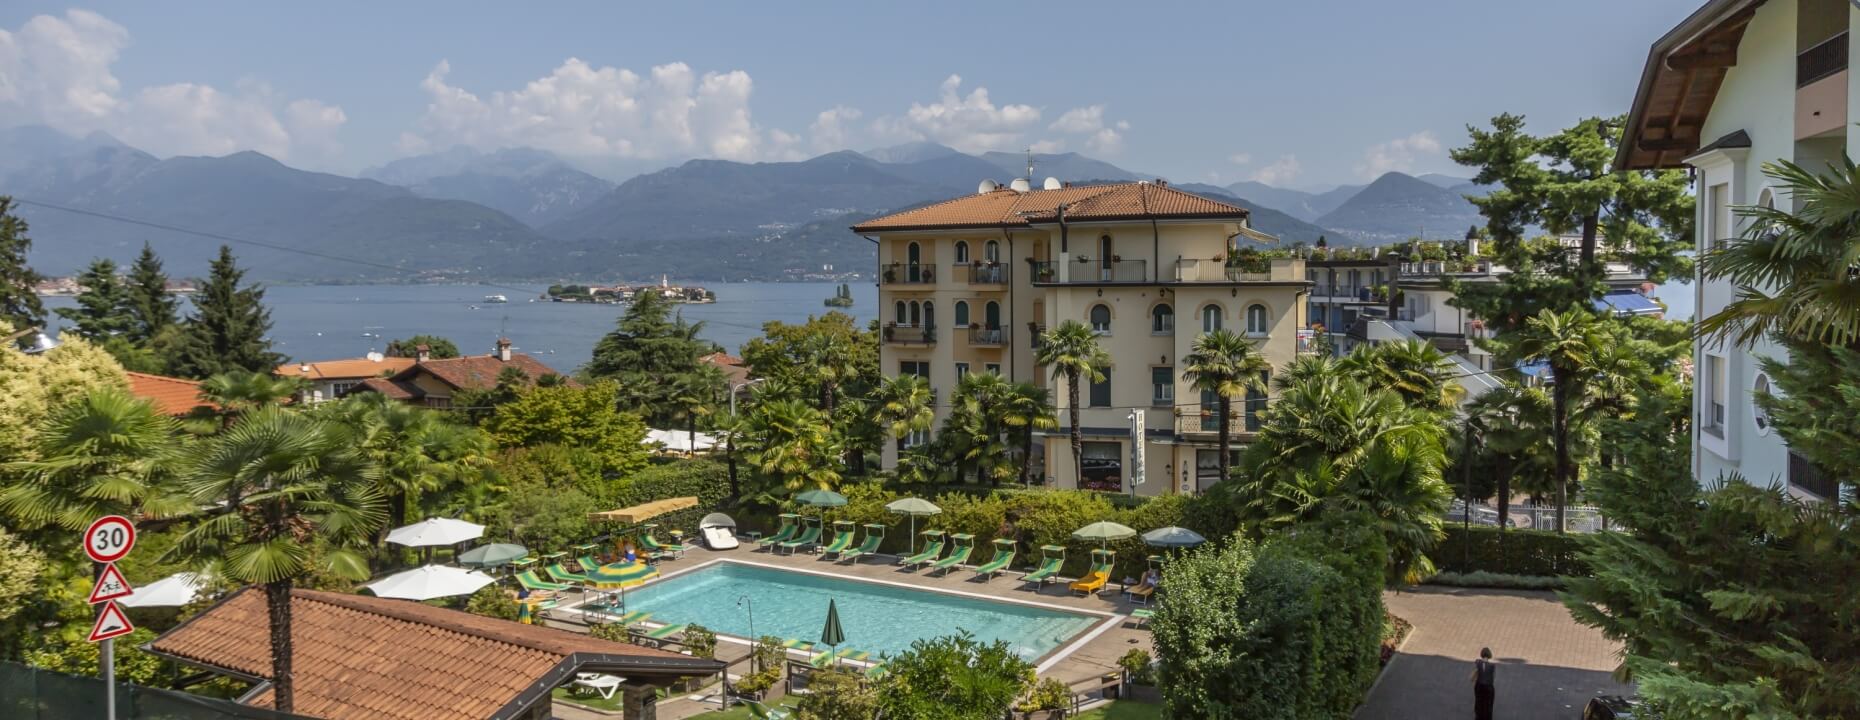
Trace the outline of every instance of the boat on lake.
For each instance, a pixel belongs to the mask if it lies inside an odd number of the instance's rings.
[[[507,303],[508,299],[507,296],[500,294],[493,294],[489,295],[486,295],[483,300],[484,303]]]

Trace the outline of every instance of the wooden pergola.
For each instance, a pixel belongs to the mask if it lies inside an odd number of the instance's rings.
[[[620,509],[591,513],[588,519],[592,522],[614,522],[632,525],[640,524],[652,518],[680,510],[696,507],[699,502],[698,497],[679,497],[655,501]]]

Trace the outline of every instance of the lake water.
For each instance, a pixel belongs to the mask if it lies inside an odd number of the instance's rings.
[[[595,343],[612,328],[627,306],[529,301],[547,288],[516,285],[357,285],[353,286],[284,286],[267,288],[265,302],[272,312],[274,349],[297,361],[358,357],[372,350],[383,350],[390,340],[425,333],[449,338],[466,354],[490,353],[498,336],[510,337],[515,347],[560,371],[569,372],[590,360]],[[735,353],[744,342],[761,335],[762,324],[773,319],[794,324],[831,310],[822,304],[838,286],[826,283],[737,283],[706,286],[717,294],[717,303],[673,306],[686,320],[705,322],[701,335]],[[866,322],[874,316],[878,289],[870,283],[851,284],[855,306],[837,309]],[[73,307],[71,297],[45,298],[47,307]],[[484,304],[485,295],[506,294],[510,303]],[[63,322],[54,317],[55,328]]]

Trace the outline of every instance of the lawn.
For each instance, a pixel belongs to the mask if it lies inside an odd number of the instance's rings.
[[[747,705],[738,705],[726,711],[714,711],[693,716],[691,720],[747,720],[754,717]],[[793,709],[793,699],[785,697],[782,701],[778,701],[773,707],[784,709]]]
[[[1164,716],[1162,706],[1157,704],[1141,703],[1126,701],[1117,701],[1076,716],[1076,720],[1161,720]]]

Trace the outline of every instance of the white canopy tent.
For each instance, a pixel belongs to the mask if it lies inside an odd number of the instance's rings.
[[[693,434],[686,431],[650,429],[642,444],[658,446],[672,452],[688,453],[710,451],[720,444],[721,440],[717,435],[700,432]]]

